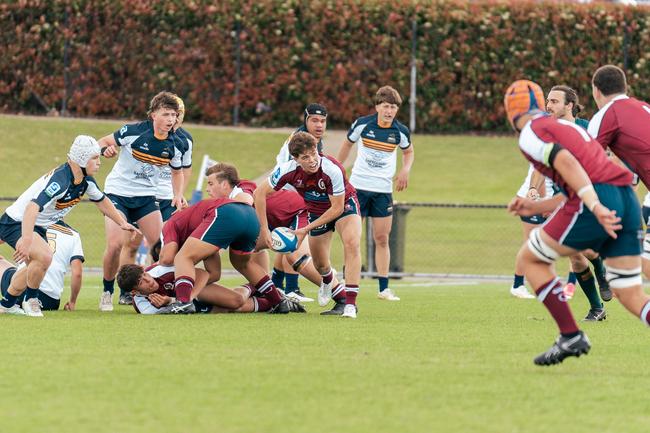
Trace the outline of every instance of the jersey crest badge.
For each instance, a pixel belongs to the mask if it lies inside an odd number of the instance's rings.
[[[387,141],[394,144],[397,142],[396,137],[394,133],[390,133],[388,136]]]
[[[375,135],[373,130],[369,130],[367,134],[368,137],[371,138],[375,138]]]
[[[318,187],[323,190],[325,190],[326,189],[325,184],[323,179],[319,179],[318,182]]]
[[[50,198],[52,197],[61,190],[61,186],[56,182],[52,182],[45,190],[45,192]]]

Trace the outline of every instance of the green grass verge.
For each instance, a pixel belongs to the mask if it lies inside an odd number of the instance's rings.
[[[647,330],[615,302],[608,304],[609,318],[607,322],[583,325],[594,346],[588,357],[567,359],[563,365],[543,369],[532,364],[532,358],[550,345],[558,331],[540,303],[509,298],[506,284],[429,286],[421,281],[394,281],[394,287],[403,300],[397,304],[376,300],[373,282],[363,281],[359,304],[360,312],[357,321],[318,316],[320,308],[312,304],[307,315],[204,315],[189,317],[138,317],[130,307],[118,307],[114,313],[98,313],[99,278],[86,278],[76,313],[54,312],[41,319],[2,317],[4,334],[2,380],[12,391],[2,393],[3,424],[7,431],[36,432],[207,432],[369,432],[495,432],[557,432],[560,425],[567,432],[646,432],[649,418],[643,402],[642,371],[646,364]],[[579,317],[588,309],[583,297],[578,294],[571,304]],[[315,296],[315,288],[305,287],[306,292]]]

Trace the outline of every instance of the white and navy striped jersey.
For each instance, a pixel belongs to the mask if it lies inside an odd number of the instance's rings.
[[[164,167],[169,165],[173,169],[180,169],[182,165],[180,152],[176,150],[174,133],[170,132],[166,139],[160,140],[154,136],[153,122],[149,120],[135,124],[127,124],[113,134],[116,142],[122,149],[119,153],[118,160],[106,179],[105,192],[127,197],[156,196],[160,177],[160,173]]]
[[[47,231],[47,241],[53,253],[53,258],[51,263],[39,288],[39,290],[54,299],[60,299],[64,288],[64,277],[69,267],[73,260],[79,260],[84,261],[84,254],[80,237],[76,231],[62,222],[58,222],[49,227]]]
[[[389,128],[381,128],[378,123],[378,114],[358,118],[352,125],[346,137],[349,141],[357,144],[357,156],[350,177],[351,184],[356,188],[361,190],[385,193],[392,193],[392,180],[396,170],[396,149],[398,145],[402,150],[407,149],[411,146],[409,129],[398,121],[394,120]]]
[[[29,202],[35,202],[39,207],[39,212],[35,224],[41,227],[46,228],[65,217],[80,200],[83,195],[87,192],[91,201],[97,202],[103,200],[104,195],[92,176],[85,176],[79,184],[75,184],[71,167],[65,163],[40,178],[35,182],[4,212],[15,221],[22,221],[25,210]]]
[[[173,136],[176,149],[181,153],[181,160],[182,168],[190,168],[192,164],[193,139],[190,133],[181,127],[176,130]],[[161,169],[156,198],[160,200],[169,200],[173,199],[173,189],[171,179],[171,168],[168,164]]]

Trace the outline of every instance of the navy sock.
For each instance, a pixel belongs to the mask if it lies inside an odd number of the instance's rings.
[[[112,294],[114,293],[114,278],[113,280],[109,280],[103,279],[103,285],[105,293],[107,291]]]
[[[285,272],[276,268],[273,268],[271,280],[276,287],[277,288],[281,290],[283,289],[284,285]]]
[[[299,274],[286,273],[285,276],[286,280],[285,293],[295,292],[295,291],[299,289],[298,283],[299,275]]]
[[[524,285],[524,277],[525,276],[521,275],[514,274],[514,278],[513,287],[517,288],[518,287]]]
[[[388,288],[388,281],[389,281],[388,277],[378,277],[379,289],[380,293],[381,292]]]
[[[25,291],[25,300],[31,299],[34,298],[38,298],[38,294],[39,290],[28,287],[27,287]]]
[[[0,306],[1,305],[6,308],[9,308],[16,304],[17,299],[21,296],[20,295],[16,296],[12,295],[7,291],[0,302]]]
[[[568,276],[567,284],[569,283],[576,284],[577,282],[577,278],[576,273],[572,272],[570,272]]]

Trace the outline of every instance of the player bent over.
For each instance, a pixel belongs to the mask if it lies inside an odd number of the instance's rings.
[[[96,174],[100,166],[100,148],[96,140],[89,136],[80,135],[75,138],[68,154],[68,161],[45,175],[32,184],[5,212],[0,219],[0,240],[5,241],[15,249],[14,259],[17,264],[24,263],[28,264],[16,272],[0,304],[0,313],[21,314],[42,318],[41,306],[38,300],[38,289],[52,261],[52,252],[47,242],[46,233],[47,228],[63,218],[81,199],[86,193],[104,215],[109,218],[121,229],[127,231],[137,231],[119,213],[97,185],[92,175]],[[24,311],[16,305],[17,300],[24,291],[25,299],[22,303]]]
[[[253,193],[257,186],[254,182],[239,179],[239,175],[235,166],[225,163],[217,163],[206,170],[207,180],[207,193],[212,198],[228,198],[253,205]],[[297,192],[282,189],[268,196],[266,202],[266,212],[269,230],[279,227],[288,227],[294,230],[308,225],[305,203],[302,197]],[[306,242],[302,242],[296,251],[285,254],[276,254],[276,265],[284,256],[288,259],[294,269],[317,286],[321,284],[321,276],[312,264]],[[313,302],[313,299],[305,297],[302,293],[294,291],[285,292],[288,298],[297,302]],[[261,266],[268,268],[267,263],[258,261]],[[254,254],[262,254],[266,255],[266,251],[261,251]],[[296,273],[295,280],[297,285],[298,274]],[[344,290],[340,289],[342,295]]]
[[[345,262],[345,304],[337,303],[331,313],[336,314],[340,312],[343,317],[356,318],[357,314],[356,299],[359,288],[361,262],[360,253],[361,221],[354,187],[347,181],[344,168],[332,157],[319,155],[317,151],[316,140],[312,135],[299,131],[290,138],[289,150],[294,160],[278,165],[267,182],[259,186],[254,195],[256,211],[262,227],[258,247],[271,247],[271,237],[267,222],[266,199],[274,190],[279,191],[286,185],[292,185],[305,200],[307,206],[309,224],[295,231],[299,242],[309,233],[309,244],[315,266],[322,276],[318,297],[319,304],[324,307],[330,300],[335,282],[329,258],[332,235],[334,230],[338,231],[343,242]]]
[[[251,254],[254,250],[259,231],[259,224],[252,206],[228,199],[211,199],[202,201],[173,215],[163,228],[163,246],[160,259],[168,260],[174,249],[179,249],[173,260],[175,268],[175,289],[177,296],[176,309],[180,312],[195,310],[191,301],[192,289],[195,283],[195,264],[218,256],[219,249],[229,248],[230,261],[234,268],[244,276],[254,287],[256,291],[271,302],[273,313],[287,313],[292,309],[290,304],[275,287],[264,269],[251,260]],[[212,277],[220,275],[220,261],[210,261],[210,265],[216,265],[217,269],[210,269],[210,281],[217,281]],[[174,246],[167,247],[168,240]],[[210,268],[206,263],[206,271]]]
[[[561,202],[561,196],[545,201],[538,201],[517,197],[507,206],[511,212],[518,215],[534,215],[552,210],[556,202],[559,206],[543,226],[533,230],[527,243],[522,246],[518,257],[524,264],[526,278],[535,289],[538,299],[543,303],[558,325],[561,334],[551,348],[534,359],[536,365],[550,365],[560,363],[567,357],[589,353],[591,346],[587,336],[578,328],[563,292],[562,285],[554,270],[554,261],[561,256],[568,256],[589,248],[599,252],[606,262],[609,285],[625,308],[642,319],[643,323],[650,323],[650,298],[642,292],[639,232],[641,225],[640,208],[632,187],[632,173],[609,160],[605,152],[595,140],[576,124],[562,119],[557,120],[540,110],[544,105],[544,94],[537,84],[527,80],[520,80],[513,83],[506,92],[504,103],[509,122],[519,134],[519,147],[523,154],[541,174],[551,177],[566,194],[565,202]]]

